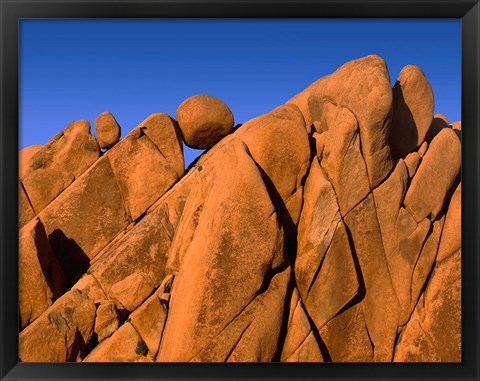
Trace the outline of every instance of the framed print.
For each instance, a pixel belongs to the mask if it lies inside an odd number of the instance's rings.
[[[1,379],[187,379],[204,378],[249,379],[439,379],[478,380],[478,275],[479,55],[480,6],[476,0],[388,1],[211,1],[0,1],[2,22],[1,175]]]

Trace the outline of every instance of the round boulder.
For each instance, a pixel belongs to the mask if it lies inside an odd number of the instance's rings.
[[[121,133],[121,129],[114,117],[110,112],[102,112],[95,120],[95,128],[98,140],[99,145],[102,149],[106,149],[110,148],[118,142],[120,138]]]
[[[184,140],[189,147],[199,149],[207,149],[211,147],[231,132],[234,124],[233,114],[226,104],[220,100],[212,96],[202,94],[193,96],[188,98],[182,102],[176,111],[176,118]]]

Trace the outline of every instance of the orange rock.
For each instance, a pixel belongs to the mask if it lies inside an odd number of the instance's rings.
[[[280,357],[280,362],[323,362],[323,357],[317,340],[310,324],[310,322],[299,295],[298,290],[294,287],[290,302],[290,310],[287,325],[287,331],[284,343]]]
[[[400,158],[394,170],[386,180],[379,186],[373,190],[373,194],[376,210],[378,220],[382,236],[383,246],[387,256],[395,250],[402,242],[401,237],[398,233],[398,230],[404,230],[401,224],[397,224],[397,221],[406,191],[408,184],[409,176],[407,168],[404,161]]]
[[[91,299],[96,303],[101,303],[107,300],[107,296],[101,287],[98,281],[90,274],[85,274],[72,286],[72,290],[76,289],[87,295]]]
[[[372,342],[370,340],[365,321],[362,304],[355,304],[339,314],[329,321],[320,331],[321,340],[324,341],[326,354],[323,355],[330,361],[337,362],[370,362],[374,361]]]
[[[20,180],[18,184],[19,190],[18,194],[19,200],[18,198],[19,218],[19,230],[35,217],[35,213],[27,196],[24,189],[23,185]]]
[[[437,260],[439,262],[458,251],[461,247],[461,182],[457,187],[450,201],[447,212],[444,227],[441,235],[440,244],[438,249]]]
[[[350,247],[348,236],[342,221],[338,225],[331,243],[323,260],[305,300],[306,310],[319,330],[345,306],[353,299],[359,290],[359,285],[355,265]]]
[[[298,227],[297,249],[297,253],[295,261],[295,278],[298,289],[303,300],[306,300],[309,291],[317,271],[332,240],[336,229],[341,219],[338,207],[336,196],[332,186],[326,178],[316,158],[314,158],[311,165],[305,185],[304,198],[304,203]]]
[[[417,222],[430,215],[433,219],[442,208],[448,192],[451,188],[460,171],[461,159],[461,145],[459,139],[452,129],[445,128],[434,138],[417,171],[406,194],[404,202],[405,206],[412,214]]]
[[[30,162],[32,158],[42,147],[42,145],[34,144],[36,145],[32,145],[22,148],[24,149],[19,150],[19,178],[23,178],[25,174],[29,171]]]
[[[404,160],[406,166],[408,170],[408,174],[410,179],[414,176],[419,165],[421,160],[421,155],[417,152],[412,152],[408,154],[407,155]]]
[[[266,184],[271,192],[278,193],[278,197],[285,201],[300,187],[308,170],[310,159],[310,149],[308,136],[306,132],[303,117],[299,109],[294,105],[283,105],[266,114],[251,120],[243,125],[235,134],[245,143],[251,156],[263,172],[261,176],[267,177]]]
[[[231,132],[234,124],[233,114],[225,103],[218,99],[212,96],[201,94],[186,98],[179,106],[176,111],[176,117],[184,139],[185,143],[192,148],[204,149],[208,149],[214,145],[220,140]]]
[[[427,142],[431,142],[436,135],[443,129],[446,128],[450,128],[448,120],[443,114],[435,114],[431,124],[426,135],[425,139]]]
[[[175,157],[178,153],[173,146],[163,153],[158,146],[144,133],[144,129],[162,129],[156,133],[161,136],[163,133],[168,140],[172,135],[176,137],[175,126],[169,117],[152,116],[159,121],[152,122],[150,127],[138,127],[131,131],[124,139],[107,152],[106,156],[109,161],[125,202],[127,209],[131,216],[132,220],[136,220],[157,200],[179,179],[177,161],[183,163],[183,155],[180,151],[181,157]],[[149,122],[144,122],[139,126],[149,125]]]
[[[418,148],[424,140],[432,122],[434,106],[434,98],[432,89],[429,83],[421,69],[414,65],[407,65],[401,71],[393,89],[393,116],[390,135],[390,143],[392,148],[392,152],[395,157],[402,157]]]
[[[84,120],[80,120],[71,123],[60,133],[55,136],[34,155],[29,160],[28,168],[24,170],[25,175],[21,178],[29,199],[36,213],[41,211],[77,178],[99,158],[100,154],[100,149],[93,135],[90,134],[90,126],[88,122]]]
[[[127,311],[132,311],[142,304],[145,299],[151,294],[154,288],[154,285],[149,276],[144,273],[134,273],[113,285],[108,292],[111,297],[115,299],[123,305]]]
[[[163,361],[190,361],[197,355],[229,325],[233,319],[249,306],[261,289],[268,286],[269,274],[274,275],[285,263],[282,232],[279,227],[275,211],[261,175],[242,142],[235,140],[216,163],[210,194],[215,196],[205,198],[201,213],[182,216],[179,226],[179,232],[184,218],[197,218],[195,234],[181,260],[177,261],[178,271],[174,281],[167,319],[158,360]],[[258,341],[269,337],[269,344],[264,353],[261,346],[247,348],[250,354],[242,357],[238,351],[234,358],[240,361],[249,361],[254,354],[263,361],[270,361],[273,355],[271,348],[279,344],[274,340],[278,334],[280,327],[271,322],[284,315],[280,308],[285,298],[275,292],[276,286],[272,291],[276,307],[271,309],[263,327],[259,322],[252,340]],[[241,337],[241,331],[227,339],[233,346]],[[228,354],[228,347],[222,347],[220,352]],[[289,277],[286,281],[281,281],[281,288],[286,287]],[[260,310],[265,310],[263,303]]]
[[[304,115],[307,128],[310,130],[310,126],[321,118],[322,103],[330,102],[350,110],[356,117],[359,125],[362,155],[366,164],[370,187],[374,188],[387,176],[393,166],[388,139],[392,109],[392,94],[389,75],[385,62],[380,56],[371,55],[359,59],[353,60],[343,65],[333,73],[316,81],[288,102],[298,105]]]
[[[394,361],[443,362],[458,362],[462,361],[461,351],[461,254],[459,250],[455,254],[436,264],[429,281],[408,324],[400,336],[396,347]]]
[[[94,302],[78,290],[68,292],[56,301],[53,305],[19,334],[19,359],[23,362],[53,362],[80,361],[84,356],[86,346],[92,337],[96,310]]]
[[[153,356],[157,355],[166,319],[166,312],[165,307],[161,304],[159,291],[157,291],[130,315],[130,322],[144,341],[149,351]]]
[[[370,186],[366,167],[361,153],[360,144],[360,139],[356,117],[347,108],[337,107],[329,102],[322,103],[321,119],[318,128],[321,133],[320,137],[324,140],[322,155],[319,161],[327,177],[334,187],[341,213],[343,217],[370,192]]]
[[[86,362],[153,362],[152,355],[148,353],[148,349],[146,348],[145,344],[131,324],[127,322],[120,327],[112,336],[106,339],[93,349],[83,361]]]
[[[390,276],[383,247],[381,234],[377,219],[373,197],[370,195],[349,213],[344,220],[351,234],[363,279],[366,293],[362,303],[367,328],[374,347],[374,355],[375,361],[391,361],[393,357],[393,348],[397,329],[397,325],[400,309]]]
[[[142,272],[148,275],[157,288],[165,275],[165,266],[173,235],[178,222],[169,219],[174,215],[169,212],[169,205],[176,205],[173,195],[167,199],[154,210],[146,216],[111,247],[101,254],[99,259],[90,267],[89,271],[98,281],[104,290],[109,290],[115,284],[135,272]],[[177,193],[184,194],[188,188],[184,188],[182,192],[179,188]],[[180,214],[182,207],[177,204]]]
[[[120,138],[121,133],[121,129],[118,123],[114,117],[111,113],[106,111],[101,113],[95,120],[95,130],[97,135],[99,147],[103,149],[110,148],[118,142]]]
[[[82,274],[89,266],[89,261],[121,231],[128,225],[128,219],[124,210],[122,198],[108,161],[106,158],[101,158],[79,179],[48,206],[39,216],[44,225],[53,249],[58,258],[68,280],[73,280],[77,275]]]
[[[107,301],[100,303],[97,309],[94,330],[98,337],[98,343],[109,337],[116,331],[119,326],[119,320],[115,303],[114,301]]]
[[[64,276],[59,264],[51,248],[43,226],[38,219],[34,219],[21,230],[19,234],[19,303],[20,329],[22,329],[44,312],[64,291]]]

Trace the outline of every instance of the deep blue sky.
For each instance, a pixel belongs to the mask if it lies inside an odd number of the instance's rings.
[[[378,54],[386,60],[393,85],[403,65],[414,64],[421,66],[431,84],[435,95],[435,112],[445,114],[451,122],[461,119],[461,20],[292,20],[171,20],[21,20],[20,25],[20,148],[33,144],[44,144],[72,120],[86,119],[93,123],[96,116],[106,110],[112,112],[121,126],[123,136],[151,113],[164,111],[174,117],[177,106],[187,97],[201,93],[213,95],[226,102],[233,112],[236,123],[243,123],[280,105],[317,79],[332,72],[347,61],[370,54]],[[187,166],[201,151],[187,149],[185,153]]]

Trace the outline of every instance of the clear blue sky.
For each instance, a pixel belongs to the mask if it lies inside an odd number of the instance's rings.
[[[422,68],[431,84],[435,95],[435,112],[445,114],[451,122],[461,120],[461,20],[336,20],[332,19],[318,20],[171,20],[21,20],[20,25],[20,148],[33,144],[44,144],[72,120],[86,119],[93,123],[96,116],[106,110],[112,112],[121,126],[123,136],[145,118],[155,112],[165,112],[174,117],[177,106],[187,97],[201,93],[213,95],[226,102],[233,112],[236,123],[243,123],[280,105],[317,79],[332,72],[347,61],[370,54],[378,54],[386,60],[393,85],[403,65],[416,64]],[[187,148],[185,152],[187,166],[201,152]]]

